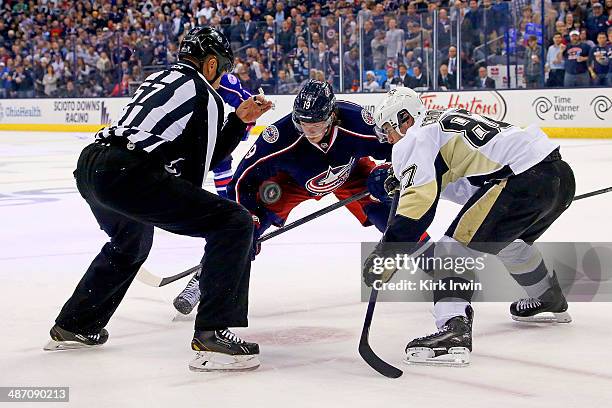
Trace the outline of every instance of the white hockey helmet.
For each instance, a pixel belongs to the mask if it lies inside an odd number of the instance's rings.
[[[398,87],[389,91],[385,96],[383,100],[376,108],[374,114],[376,134],[380,142],[387,142],[387,134],[382,128],[387,122],[399,133],[400,126],[412,116],[415,120],[425,114],[425,108],[418,94],[413,89],[406,87]]]

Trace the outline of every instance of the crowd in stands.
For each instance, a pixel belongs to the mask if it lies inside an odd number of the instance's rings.
[[[397,84],[423,89],[456,89],[458,81],[462,89],[496,87],[486,66],[513,64],[522,67],[524,82],[515,85],[531,87],[556,86],[612,86],[612,0],[503,0],[434,0],[337,1],[245,0],[0,0],[0,98],[19,97],[77,97],[128,96],[148,74],[176,62],[177,47],[183,34],[196,25],[212,25],[226,34],[236,55],[235,72],[247,90],[255,91],[261,87],[268,93],[294,93],[305,80],[313,78],[330,81],[336,90],[347,92],[382,92]]]

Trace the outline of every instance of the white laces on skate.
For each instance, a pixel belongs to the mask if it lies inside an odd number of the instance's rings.
[[[517,310],[526,310],[540,307],[542,304],[540,300],[533,298],[529,298],[527,299],[522,299],[517,302]]]
[[[199,301],[200,297],[199,282],[198,275],[195,275],[190,281],[185,289],[179,296],[185,299],[192,305]]]
[[[245,344],[246,342],[239,337],[228,329],[224,329],[222,330],[218,330],[217,332],[224,337],[229,340],[236,343],[241,344]]]
[[[446,325],[444,325],[444,326],[434,333],[421,337],[416,338],[417,341],[429,339],[448,332],[449,331],[449,327]]]

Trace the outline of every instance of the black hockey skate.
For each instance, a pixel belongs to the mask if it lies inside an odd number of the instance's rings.
[[[522,299],[511,304],[510,311],[513,320],[522,322],[543,323],[568,323],[572,321],[571,315],[567,312],[568,305],[560,287],[555,272],[550,280],[551,286],[540,298],[532,298]]]
[[[404,362],[411,365],[429,365],[452,366],[459,367],[468,365],[470,362],[470,353],[472,349],[472,333],[473,311],[472,306],[467,306],[466,311],[467,317],[461,316],[457,316],[449,319],[443,327],[436,333],[423,337],[412,340],[406,347],[406,357]]]
[[[192,349],[197,352],[195,359],[190,362],[189,367],[191,371],[244,371],[256,369],[260,364],[258,357],[259,351],[259,345],[255,343],[246,342],[228,329],[211,331],[196,331],[191,344]]]
[[[74,349],[90,348],[100,346],[106,342],[109,336],[108,330],[102,328],[99,333],[93,334],[78,334],[63,329],[56,324],[52,328],[50,331],[51,340],[42,348],[47,351],[65,350]]]
[[[200,293],[199,280],[200,274],[198,273],[191,278],[184,290],[174,299],[173,304],[176,310],[182,314],[187,315],[191,313],[198,303],[200,299],[201,291]]]

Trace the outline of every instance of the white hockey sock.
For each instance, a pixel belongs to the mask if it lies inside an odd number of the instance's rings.
[[[438,301],[434,306],[434,315],[436,326],[440,329],[445,325],[447,321],[454,317],[458,316],[462,316],[467,317],[465,310],[470,303],[462,299],[449,299],[447,298],[442,301]]]

